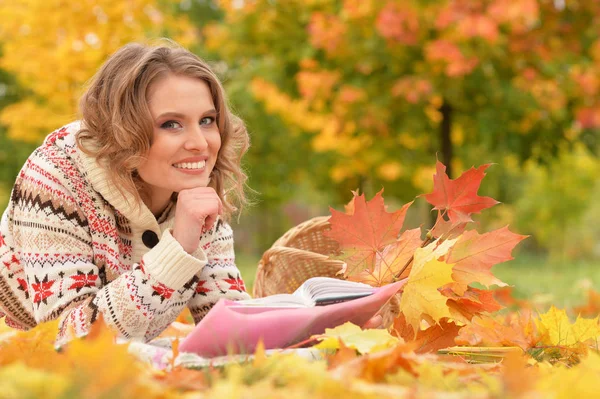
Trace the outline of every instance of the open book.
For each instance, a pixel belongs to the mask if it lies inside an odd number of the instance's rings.
[[[243,306],[286,307],[307,307],[328,305],[372,295],[376,290],[376,288],[363,283],[354,282],[327,277],[314,277],[307,280],[292,294],[279,294],[261,298],[238,301],[237,304]]]
[[[322,304],[332,301],[336,302],[326,306],[309,306],[302,300],[292,301],[295,305],[283,301],[264,298],[236,302],[221,298],[216,304],[179,345],[180,352],[194,353],[202,357],[212,357],[230,354],[252,354],[261,340],[265,349],[285,348],[298,343],[316,334],[323,334],[326,328],[333,328],[349,321],[359,326],[363,325],[372,317],[397,293],[403,289],[406,279],[397,282],[380,287],[370,287],[366,289],[363,284],[337,280],[333,286],[325,284],[329,288],[312,290],[310,294],[288,294],[284,297],[319,299]],[[341,286],[348,287],[348,283],[361,290],[360,293],[337,288]],[[247,305],[252,301],[259,302],[253,305]],[[306,286],[299,291],[308,290]]]

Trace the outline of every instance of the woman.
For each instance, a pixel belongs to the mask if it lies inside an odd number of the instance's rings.
[[[200,320],[220,298],[248,299],[239,271],[234,264],[233,235],[227,220],[246,201],[243,190],[246,177],[240,166],[241,158],[248,148],[248,135],[243,123],[229,111],[221,84],[207,65],[192,53],[175,45],[157,46],[130,44],[117,51],[99,70],[80,102],[81,119],[52,133],[28,159],[18,176],[0,226],[0,312],[6,315],[6,323],[20,329],[29,329],[42,322],[59,318],[58,347],[76,336],[86,335],[91,325],[99,316],[123,338],[147,340],[159,335],[187,305],[196,321]]]

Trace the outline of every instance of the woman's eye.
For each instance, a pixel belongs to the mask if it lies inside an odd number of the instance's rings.
[[[166,129],[174,129],[182,127],[180,126],[182,125],[175,121],[165,121],[161,126],[161,128]]]
[[[208,125],[212,124],[215,120],[215,118],[211,117],[204,117],[206,118],[202,118],[200,122],[201,125]]]

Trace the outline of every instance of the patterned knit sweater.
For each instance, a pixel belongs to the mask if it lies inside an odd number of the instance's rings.
[[[245,299],[249,297],[234,261],[232,229],[225,223],[219,223],[203,235],[196,253],[188,254],[171,235],[176,205],[171,205],[157,220],[146,206],[136,207],[133,197],[124,198],[108,178],[105,168],[78,149],[75,139],[80,123],[74,122],[50,134],[39,148],[28,158],[16,181],[8,208],[3,215],[0,227],[0,313],[5,315],[7,324],[19,329],[29,329],[42,322],[59,318],[60,325],[56,343],[58,347],[76,336],[86,335],[92,322],[101,314],[105,322],[122,338],[146,341],[158,336],[187,305],[197,323],[220,298]]]

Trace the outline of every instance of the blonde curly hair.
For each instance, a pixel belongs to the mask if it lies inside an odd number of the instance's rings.
[[[224,216],[227,221],[234,212],[240,210],[248,202],[244,191],[247,177],[241,166],[241,160],[249,147],[249,136],[243,122],[230,111],[222,85],[208,64],[191,52],[171,41],[166,41],[158,45],[149,45],[137,43],[128,44],[116,51],[104,64],[92,79],[79,104],[83,125],[77,136],[78,144],[81,150],[94,157],[108,168],[109,175],[116,187],[130,193],[140,202],[148,198],[147,188],[136,172],[138,166],[143,162],[152,142],[152,119],[148,105],[148,88],[166,73],[200,79],[208,84],[217,113],[217,123],[221,136],[221,145],[209,186],[215,189],[224,204]]]

